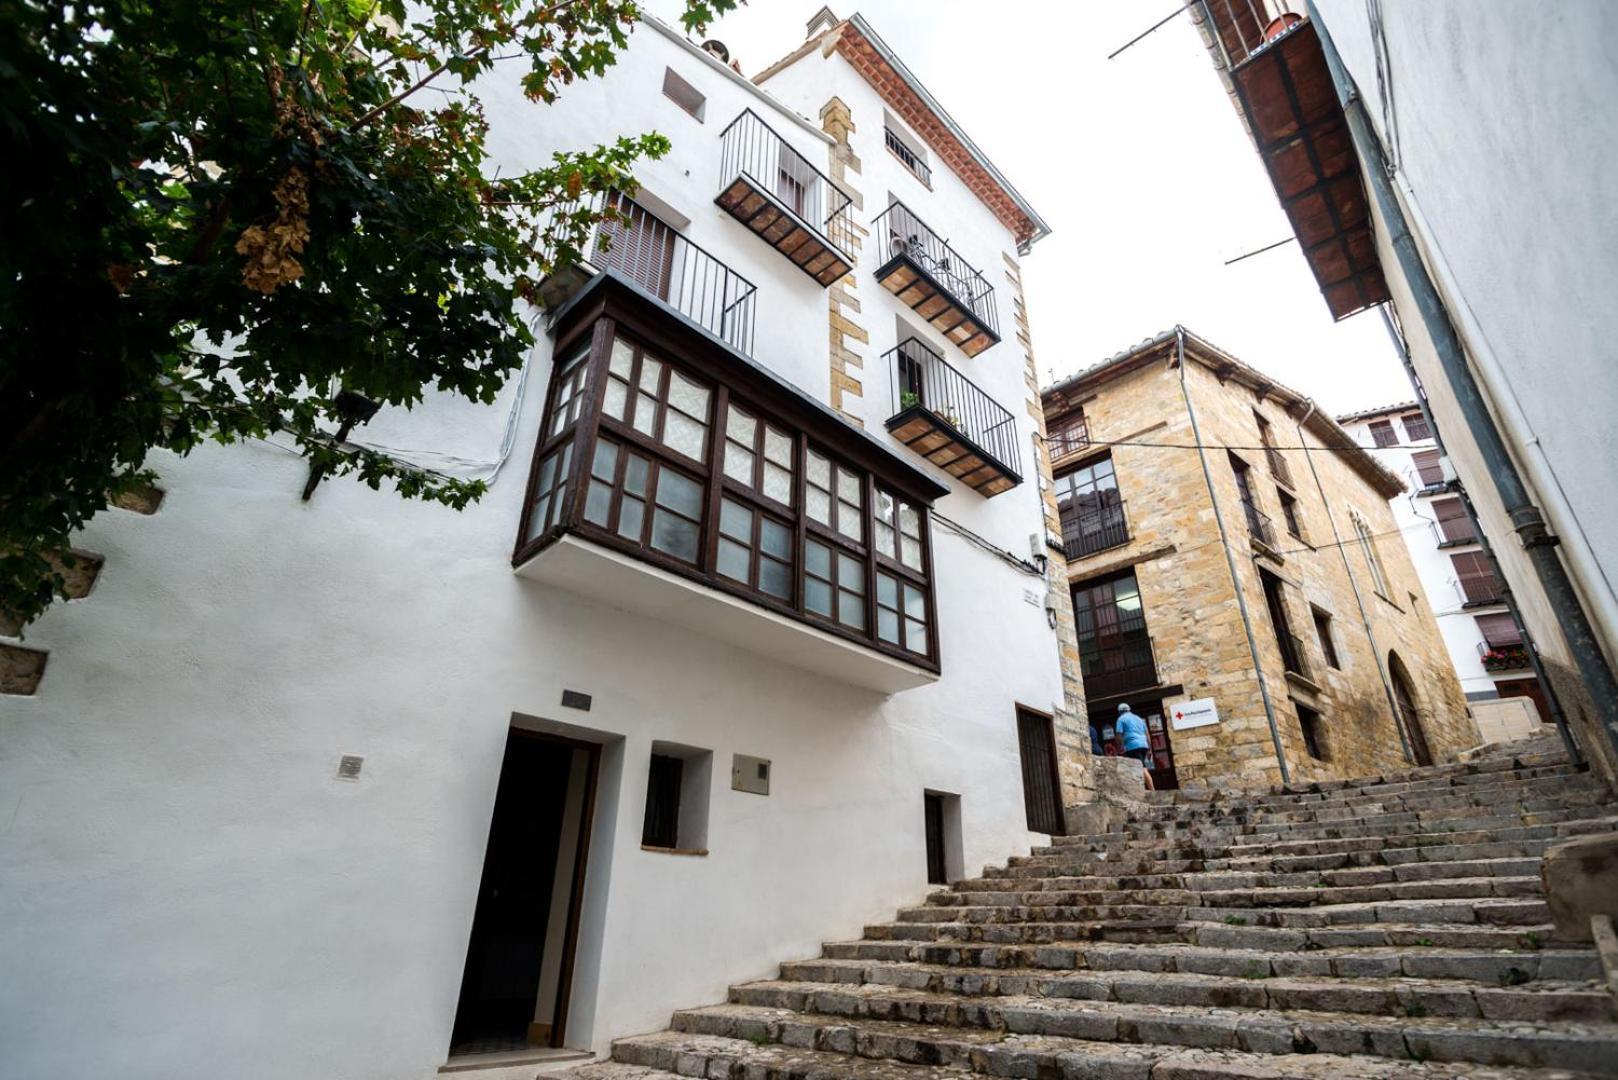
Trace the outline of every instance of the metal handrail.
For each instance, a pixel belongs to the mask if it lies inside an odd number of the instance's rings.
[[[945,361],[943,357],[912,335],[882,355],[890,373],[890,388],[896,416],[910,409],[923,409],[951,428],[1010,475],[1021,481],[1014,415]]]
[[[1286,0],[1200,0],[1200,6],[1211,28],[1211,35],[1219,47],[1227,70],[1231,70],[1250,59],[1280,35],[1267,33],[1268,28],[1284,17],[1290,15],[1301,21],[1303,17],[1293,12]],[[1217,14],[1224,14],[1231,32],[1230,41],[1222,31]],[[1253,31],[1250,35],[1243,24],[1244,17]],[[1230,45],[1237,47],[1234,55]],[[1289,24],[1282,29],[1291,29]]]
[[[596,193],[559,205],[550,211],[551,216],[566,216],[585,210],[608,216],[594,225],[582,250],[584,267],[594,273],[612,269],[631,284],[746,355],[752,355],[757,286],[643,206],[627,196]],[[546,252],[547,261],[555,260],[554,252]]]
[[[904,255],[994,335],[999,338],[997,314],[993,298],[993,287],[986,278],[904,204],[896,200],[872,221],[872,228],[877,237],[878,265],[884,265],[894,258]]]
[[[753,111],[747,107],[720,133],[722,190],[743,175],[758,189],[774,195],[784,206],[846,256],[852,247],[852,198],[810,162]]]
[[[1127,543],[1130,536],[1124,501],[1119,498],[1091,507],[1071,507],[1060,512],[1065,557],[1070,560],[1080,558]]]
[[[1270,518],[1249,498],[1242,498],[1241,502],[1249,529],[1255,539],[1273,549],[1276,545],[1273,526]]]
[[[931,168],[889,127],[884,127],[885,145],[919,179],[930,187],[931,183]]]

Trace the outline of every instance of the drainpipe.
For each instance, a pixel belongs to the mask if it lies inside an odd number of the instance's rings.
[[[1180,369],[1180,384],[1211,503],[1249,647],[1283,785],[1290,783],[1289,771],[1283,752],[1273,705],[1268,691],[1252,625],[1228,537],[1198,424],[1189,394],[1186,377],[1185,334],[1183,326],[1175,327],[1177,359]]]
[[[1310,397],[1307,411],[1301,419],[1296,421],[1297,435],[1317,491],[1326,510],[1335,548],[1339,554],[1357,606],[1364,631],[1370,645],[1403,754],[1407,762],[1415,763],[1404,720],[1397,705],[1392,686],[1379,645],[1376,640],[1367,609],[1347,556],[1347,549],[1339,531],[1304,432],[1303,426],[1316,410],[1316,403]]]
[[[1450,387],[1513,526],[1532,563],[1579,672],[1589,692],[1611,754],[1618,756],[1618,683],[1565,567],[1554,549],[1559,540],[1549,532],[1540,510],[1531,498],[1471,369],[1444,303],[1428,273],[1386,171],[1380,147],[1361,99],[1311,1],[1309,10],[1362,163],[1369,163],[1362,171],[1386,223],[1388,237]]]
[[[1528,655],[1533,672],[1544,694],[1554,722],[1572,764],[1583,767],[1585,761],[1571,734],[1558,694],[1546,673],[1535,642],[1523,618],[1507,579],[1493,551],[1468,493],[1461,486],[1457,492],[1474,534],[1501,588],[1501,596]],[[1441,433],[1431,411],[1418,374],[1415,370],[1402,334],[1388,310],[1388,304],[1382,304],[1379,309],[1385,327],[1409,378],[1417,391],[1417,403],[1439,454],[1448,456]]]

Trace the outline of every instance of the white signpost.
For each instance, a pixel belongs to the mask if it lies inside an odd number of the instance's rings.
[[[1212,697],[1187,701],[1172,708],[1171,723],[1174,730],[1182,730],[1215,724],[1219,722],[1219,718],[1216,704]]]

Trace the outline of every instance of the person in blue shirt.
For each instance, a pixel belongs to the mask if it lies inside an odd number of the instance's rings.
[[[1150,791],[1154,787],[1150,773],[1151,763],[1151,753],[1147,725],[1141,717],[1132,712],[1128,703],[1121,703],[1118,707],[1119,714],[1115,727],[1124,755],[1141,762],[1145,773],[1145,786]]]

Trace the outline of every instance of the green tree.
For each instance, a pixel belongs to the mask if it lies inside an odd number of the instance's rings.
[[[355,396],[408,408],[430,388],[489,403],[534,342],[521,304],[556,266],[576,259],[600,213],[592,193],[634,193],[633,165],[667,152],[668,140],[654,133],[557,155],[550,165],[522,175],[495,175],[486,155],[487,122],[474,81],[497,63],[523,64],[522,89],[536,105],[551,103],[570,82],[605,72],[642,14],[630,0],[188,0],[0,0],[0,302],[0,608],[27,623],[59,596],[72,534],[113,499],[148,485],[147,455],[155,447],[183,454],[207,439],[227,443],[279,433],[290,437],[314,467],[459,508],[482,495],[483,485],[431,474],[336,438]],[[683,23],[695,32],[736,0],[684,0]]]

